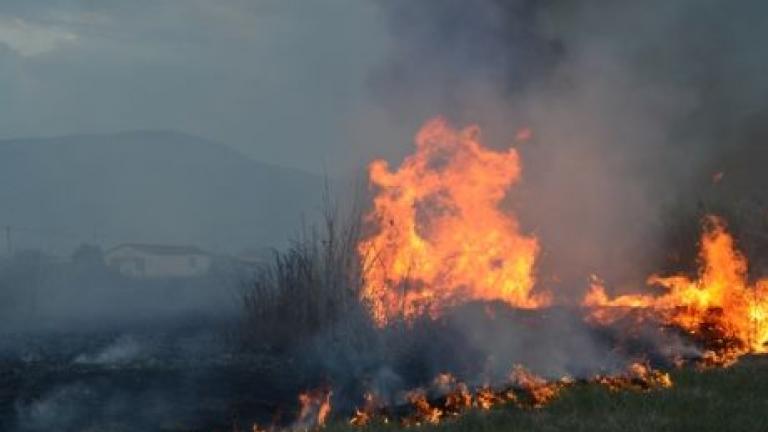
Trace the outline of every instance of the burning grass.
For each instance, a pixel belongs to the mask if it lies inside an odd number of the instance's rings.
[[[748,267],[747,259],[735,245],[735,241],[726,228],[725,221],[715,216],[708,216],[705,220],[700,246],[698,275],[694,279],[686,275],[661,276],[653,275],[648,278],[648,284],[662,286],[666,291],[663,295],[629,294],[609,299],[600,281],[594,281],[583,303],[591,320],[602,325],[611,325],[612,321],[633,310],[643,310],[652,318],[664,325],[673,326],[684,330],[708,351],[704,355],[712,361],[727,364],[733,362],[742,354],[752,352],[765,352],[768,339],[768,278],[749,283],[747,275]]]
[[[762,356],[746,357],[734,367],[701,371],[691,368],[677,369],[670,374],[675,387],[657,387],[649,391],[641,391],[636,387],[624,387],[618,389],[600,382],[576,383],[561,391],[558,397],[545,406],[534,409],[523,407],[513,403],[499,404],[488,410],[477,407],[468,408],[462,416],[448,417],[438,425],[424,424],[417,430],[466,431],[622,431],[677,430],[713,431],[768,431],[768,419],[763,414],[768,407],[768,401],[764,396],[768,391],[768,359]],[[392,431],[406,429],[401,422],[372,422],[363,428],[338,421],[330,423],[326,430],[330,432],[351,430]]]
[[[611,297],[596,276],[580,305],[536,285],[536,262],[541,246],[536,236],[523,233],[513,212],[501,208],[508,189],[519,180],[521,166],[516,150],[495,151],[483,146],[477,127],[455,129],[442,119],[429,121],[416,136],[416,151],[393,171],[383,160],[372,163],[369,176],[375,192],[371,213],[342,230],[328,217],[323,236],[310,236],[286,253],[276,255],[274,264],[266,269],[243,301],[257,340],[284,347],[313,346],[290,350],[316,364],[320,389],[301,393],[299,414],[291,429],[312,430],[349,415],[347,427],[370,428],[427,427],[446,424],[445,428],[494,430],[512,423],[526,430],[585,429],[584,415],[604,416],[587,430],[615,430],[631,418],[624,405],[662,400],[679,391],[688,398],[686,385],[700,370],[729,367],[745,355],[764,352],[768,334],[768,279],[750,281],[747,260],[721,218],[709,215],[704,220],[696,275],[649,276],[648,284],[666,291],[657,295],[642,293]],[[658,415],[644,405],[635,411],[650,417],[645,423],[635,421],[624,429],[678,429],[667,407],[660,406]],[[684,385],[681,390],[669,390],[678,377]],[[577,406],[585,409],[583,415],[572,410]],[[667,371],[682,367],[671,376]]]
[[[404,427],[412,427],[426,425],[435,425],[476,410],[489,411],[505,406],[523,410],[539,409],[548,405],[560,397],[570,388],[587,385],[597,385],[614,392],[627,391],[644,392],[672,387],[672,381],[668,373],[652,369],[646,365],[634,363],[624,373],[602,376],[598,375],[590,379],[577,381],[569,378],[563,378],[556,380],[547,380],[537,376],[519,365],[514,367],[506,385],[493,387],[488,385],[479,386],[473,389],[449,374],[440,374],[429,389],[421,388],[407,392],[405,396],[408,406],[392,409],[369,403],[376,398],[366,395],[366,405],[356,410],[348,424],[355,426],[366,426],[377,423],[386,424],[395,422]]]

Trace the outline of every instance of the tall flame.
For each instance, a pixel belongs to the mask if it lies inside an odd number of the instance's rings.
[[[705,229],[702,235],[699,255],[700,267],[698,277],[694,279],[684,275],[676,275],[665,277],[654,275],[648,279],[648,284],[661,286],[669,290],[661,296],[639,295],[628,295],[610,299],[600,284],[593,284],[583,304],[589,307],[622,307],[649,308],[661,314],[670,324],[674,324],[695,334],[702,331],[705,326],[714,328],[724,337],[734,340],[739,346],[735,348],[741,351],[765,352],[768,339],[768,278],[750,285],[747,275],[748,264],[746,258],[735,246],[733,238],[726,229],[725,223],[720,217],[710,216],[705,219]]]
[[[532,294],[534,280],[533,269],[539,246],[536,237],[521,235],[515,216],[499,208],[509,188],[519,180],[521,170],[518,152],[513,148],[500,152],[483,147],[477,125],[458,130],[439,117],[426,123],[415,137],[416,152],[405,159],[397,170],[391,171],[386,161],[376,160],[370,166],[369,175],[371,184],[378,190],[372,211],[366,220],[375,228],[375,234],[359,243],[359,253],[371,264],[364,287],[363,297],[370,307],[376,322],[382,326],[396,317],[410,318],[423,312],[434,316],[447,307],[471,300],[501,300],[512,306],[528,308],[544,305],[548,300],[545,296]]]

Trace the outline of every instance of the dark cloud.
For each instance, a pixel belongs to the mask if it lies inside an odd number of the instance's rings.
[[[377,10],[370,4],[345,0],[313,5],[294,1],[249,2],[237,0],[221,2],[167,0],[161,1],[78,1],[2,2],[0,15],[45,28],[71,32],[78,39],[36,56],[13,58],[4,67],[13,70],[13,76],[4,75],[4,84],[19,94],[19,103],[7,107],[1,115],[0,136],[4,137],[134,129],[177,129],[225,141],[261,159],[321,171],[324,162],[345,156],[344,129],[351,112],[363,103],[363,86],[368,67],[382,47],[384,35],[376,23]]]

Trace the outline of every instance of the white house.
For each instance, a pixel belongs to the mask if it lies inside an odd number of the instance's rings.
[[[194,246],[183,246],[127,243],[115,247],[107,251],[104,256],[106,265],[124,275],[133,277],[146,278],[193,277],[205,275],[209,271],[212,260],[212,255]]]

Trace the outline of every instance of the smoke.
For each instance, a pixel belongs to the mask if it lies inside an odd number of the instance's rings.
[[[179,419],[190,415],[184,408],[184,403],[190,403],[191,396],[175,394],[169,394],[169,390],[153,387],[143,390],[115,388],[101,383],[76,382],[55,388],[27,401],[18,401],[15,408],[16,424],[15,432],[31,432],[51,430],[89,431],[94,430],[158,430],[157,424],[182,424]]]
[[[553,292],[555,300],[571,303],[580,300],[590,274],[597,273],[615,290],[637,290],[648,274],[659,269],[665,256],[670,214],[694,226],[690,211],[717,186],[720,196],[764,194],[766,151],[756,152],[766,131],[768,6],[756,0],[731,4],[710,0],[650,1],[483,0],[395,0],[378,2],[390,32],[390,51],[368,78],[375,106],[360,110],[362,138],[395,162],[413,149],[406,143],[421,122],[439,113],[460,124],[479,123],[487,141],[499,147],[519,146],[523,164],[523,183],[511,190],[506,205],[520,216],[524,232],[538,235],[543,250],[538,263],[539,287]],[[523,311],[499,307],[491,319],[485,305],[468,304],[440,320],[425,319],[409,327],[382,329],[340,324],[296,350],[295,357],[271,359],[214,342],[231,329],[224,323],[198,323],[213,330],[189,336],[170,335],[160,342],[119,329],[104,342],[77,345],[68,340],[39,342],[65,352],[52,354],[41,348],[10,350],[22,384],[8,418],[21,430],[78,429],[113,421],[150,427],[190,418],[193,423],[228,422],[221,414],[245,399],[244,412],[273,412],[260,401],[294,401],[294,390],[323,376],[334,383],[334,395],[351,408],[367,386],[395,404],[397,393],[449,371],[475,384],[501,381],[515,362],[547,377],[577,376],[621,370],[633,356],[658,356],[660,361],[702,354],[682,336],[647,325],[625,340],[629,324],[595,330],[571,309]],[[138,322],[154,336],[162,318],[198,314],[230,317],[229,293],[218,280],[193,285],[115,283],[108,274],[88,279],[63,266],[42,264],[38,260],[5,278],[13,289],[3,311],[21,327],[52,328],[63,322],[101,323],[96,333],[111,325]],[[263,209],[272,201],[253,198],[252,188],[263,184],[266,198],[300,196],[274,193],[274,178],[255,179],[238,174],[204,189],[208,194],[189,195],[190,206],[170,207],[168,219],[197,232],[211,226],[210,221],[178,222],[179,215],[210,214],[199,208],[227,209],[227,202],[206,198],[230,195]],[[267,234],[279,233],[278,224],[244,223],[250,213],[232,210],[234,216],[211,233],[212,242],[235,242],[244,237],[226,227],[255,226]],[[197,162],[219,153],[202,149],[167,189],[191,191]],[[148,218],[142,227],[158,218],[144,205],[129,205],[121,217],[135,219],[132,208]],[[124,179],[134,179],[134,168],[148,163],[139,157],[132,165],[119,158],[105,169],[126,165]],[[178,160],[175,145],[161,158],[156,151],[137,151],[155,161]],[[28,373],[49,359],[61,376]],[[523,143],[514,139],[517,132],[530,126],[534,137]],[[351,151],[332,163],[331,172],[358,154]],[[280,316],[282,328],[297,330],[303,325]],[[131,204],[132,190],[116,194],[107,186],[103,189]],[[711,185],[714,171],[726,172],[720,185]],[[290,112],[301,104],[281,93]],[[234,172],[235,163],[226,159],[222,169]],[[314,119],[317,109],[308,103],[306,107]],[[294,189],[314,179],[306,176]]]
[[[84,353],[75,358],[74,362],[81,364],[96,364],[98,365],[127,363],[137,358],[141,353],[141,345],[132,337],[128,335],[123,335],[111,344],[96,354],[88,354]]]
[[[559,298],[579,298],[590,274],[596,273],[620,290],[637,289],[647,275],[661,266],[670,217],[688,217],[701,199],[712,192],[711,178],[724,154],[741,161],[768,156],[749,145],[764,134],[768,85],[763,78],[767,69],[765,4],[755,1],[742,2],[736,7],[715,1],[633,2],[530,0],[502,1],[472,1],[380,2],[392,34],[391,56],[371,75],[372,92],[388,111],[382,123],[392,124],[418,121],[440,113],[460,123],[479,123],[489,142],[508,147],[518,129],[529,125],[535,133],[531,141],[520,146],[523,162],[523,184],[509,196],[526,229],[540,236],[543,252],[539,265],[540,284],[556,290]],[[754,169],[747,174],[747,189],[753,190],[762,173]],[[390,151],[387,157],[399,158],[398,151]],[[694,226],[695,218],[684,222]]]
[[[108,331],[102,328],[80,333],[68,330],[57,333],[16,334],[0,336],[0,361],[5,369],[1,384],[9,391],[0,405],[0,429],[14,431],[75,430],[206,430],[227,428],[233,421],[228,410],[233,401],[245,401],[244,414],[268,419],[272,412],[258,403],[274,392],[278,401],[287,399],[274,385],[282,378],[262,378],[264,363],[233,361],[236,351],[224,336],[231,328],[224,323],[203,322],[195,324],[185,323],[173,328],[152,323],[145,328],[134,327],[131,331]],[[252,385],[259,379],[260,386]],[[249,401],[254,396],[258,402]]]

